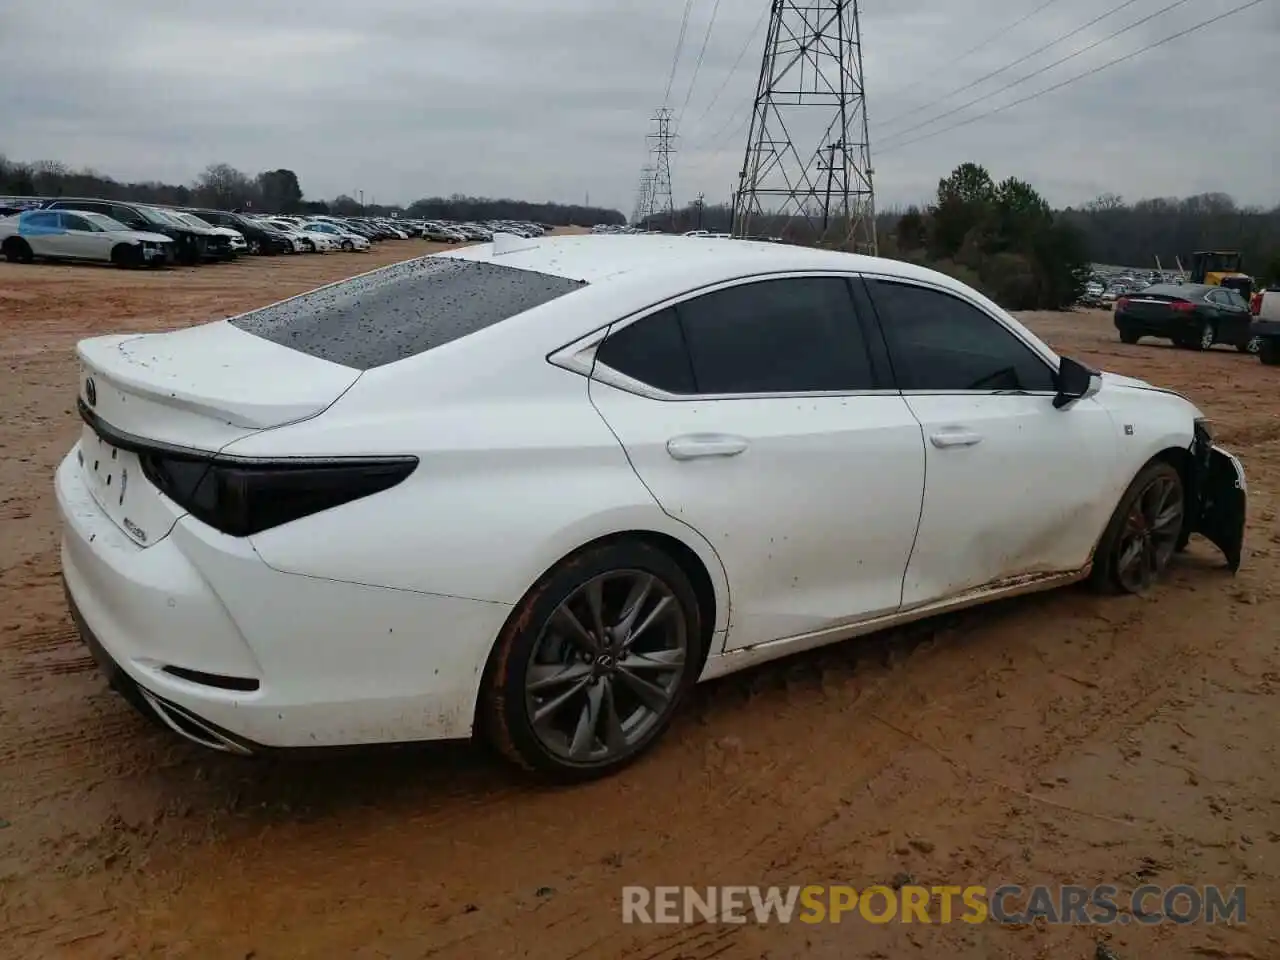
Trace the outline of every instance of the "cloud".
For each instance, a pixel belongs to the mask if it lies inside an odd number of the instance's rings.
[[[416,0],[220,0],[216,3],[155,4],[146,0],[46,0],[0,5],[0,88],[8,91],[0,148],[14,159],[59,159],[124,178],[188,182],[210,162],[225,161],[250,172],[283,166],[296,170],[309,197],[359,190],[388,203],[453,192],[603,203],[629,212],[653,114],[665,91],[685,3],[674,0],[493,0],[449,4]],[[985,163],[995,175],[1030,179],[1056,204],[1080,203],[1105,190],[1134,197],[1222,190],[1249,204],[1280,202],[1274,81],[1266,69],[1280,35],[1280,12],[1270,3],[1025,104],[915,143],[910,140],[1056,83],[1234,6],[1241,0],[1190,1],[1052,71],[908,134],[903,130],[979,97],[1166,5],[1164,0],[1142,0],[1043,54],[952,97],[948,94],[1117,6],[1115,0],[1058,0],[1011,31],[1000,32],[1039,5],[1031,0],[906,0],[871,4],[863,20],[866,84],[880,206],[927,200],[939,178],[964,159]],[[763,44],[765,0],[722,0],[695,86],[689,83],[714,0],[695,0],[670,99],[683,121],[672,174],[678,203],[704,191],[709,201],[727,200],[742,159]]]

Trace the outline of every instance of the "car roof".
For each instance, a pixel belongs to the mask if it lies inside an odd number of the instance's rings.
[[[495,252],[496,244],[484,244],[445,253],[439,256],[493,263],[595,284],[608,280],[666,274],[677,271],[689,280],[692,274],[703,274],[706,283],[763,273],[807,270],[860,272],[923,280],[956,289],[961,285],[942,274],[909,263],[849,253],[774,243],[667,235],[585,234],[581,235],[522,239],[510,253]]]

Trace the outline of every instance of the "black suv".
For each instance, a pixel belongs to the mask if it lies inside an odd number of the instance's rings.
[[[244,236],[249,254],[269,255],[291,253],[295,250],[288,236],[268,225],[236,213],[202,208],[180,208],[213,225],[237,230]]]
[[[233,255],[228,238],[172,219],[158,210],[146,204],[90,198],[82,199],[63,197],[46,203],[44,208],[79,210],[98,213],[111,217],[131,229],[161,234],[170,237],[174,242],[177,261],[186,264],[197,264],[206,259],[228,259]]]

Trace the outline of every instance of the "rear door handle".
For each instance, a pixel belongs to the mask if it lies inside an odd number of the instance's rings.
[[[982,436],[972,431],[958,430],[944,430],[930,435],[930,441],[936,447],[942,449],[957,447],[968,447],[976,445],[981,442]]]
[[[670,439],[667,444],[667,449],[670,456],[678,461],[712,457],[730,457],[742,454],[750,445],[745,438],[733,435],[707,433],[684,435]]]

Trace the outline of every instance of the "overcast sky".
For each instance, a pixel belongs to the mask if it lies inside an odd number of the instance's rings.
[[[323,198],[364,189],[366,200],[406,203],[423,196],[459,193],[604,204],[630,213],[650,119],[666,89],[686,0],[0,0],[0,151],[14,160],[57,159],[122,178],[189,182],[210,162],[225,161],[250,173],[282,166],[295,170],[308,197]],[[995,176],[1017,175],[1033,182],[1056,205],[1080,203],[1108,190],[1130,198],[1224,190],[1243,203],[1280,204],[1280,83],[1274,72],[1280,41],[1280,2],[1272,0],[1022,106],[916,143],[902,142],[945,125],[908,128],[995,89],[1166,6],[1172,0],[1139,0],[1056,47],[948,100],[942,97],[1116,7],[1122,0],[1060,0],[957,63],[959,56],[1042,5],[1046,0],[867,0],[863,14],[866,84],[879,206],[927,200],[940,176],[965,159],[985,163]],[[695,0],[670,100],[683,118],[673,176],[677,204],[704,190],[709,202],[727,198],[740,166],[764,39],[765,0],[722,0],[700,71],[691,74],[716,0]],[[1242,0],[1186,0],[1166,14],[945,121],[953,123],[1043,88],[1246,2]]]

